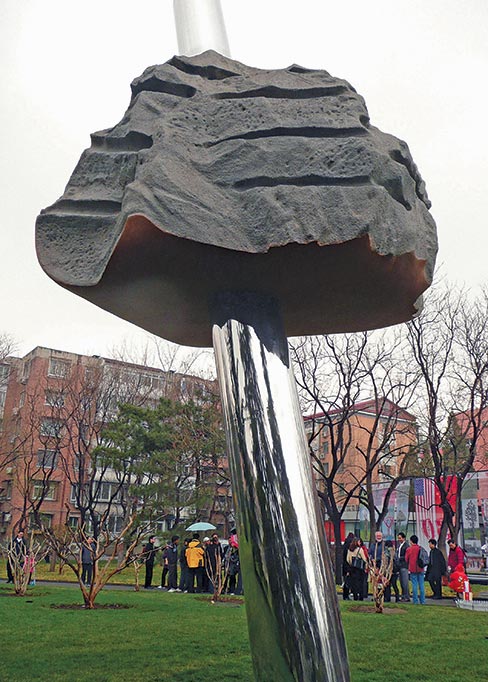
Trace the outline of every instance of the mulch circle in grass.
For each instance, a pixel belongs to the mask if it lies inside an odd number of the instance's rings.
[[[133,608],[131,605],[119,604],[95,604],[93,609],[87,609],[84,604],[51,604],[50,608],[56,609],[69,610],[121,610]]]
[[[374,605],[361,604],[357,604],[352,606],[348,608],[348,611],[352,612],[371,613],[375,613],[375,609]],[[406,610],[402,608],[394,607],[384,607],[383,614],[405,614]]]

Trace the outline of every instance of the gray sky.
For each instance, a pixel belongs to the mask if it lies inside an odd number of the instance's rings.
[[[171,0],[83,0],[77,3],[65,0],[0,0],[1,148],[0,164],[2,209],[0,252],[0,329],[17,337],[21,354],[39,345],[82,353],[106,354],[123,340],[142,345],[147,334],[55,285],[38,266],[34,248],[34,223],[39,210],[53,203],[61,194],[83,150],[90,145],[89,133],[117,124],[129,104],[131,81],[150,65],[167,61],[177,50]],[[425,182],[438,226],[440,249],[438,260],[447,276],[474,288],[488,281],[485,264],[488,248],[488,136],[485,132],[488,103],[487,85],[488,57],[488,0],[349,0],[345,2],[302,0],[298,3],[282,3],[275,0],[222,0],[232,57],[261,68],[283,68],[295,63],[311,68],[322,68],[349,81],[366,100],[372,124],[407,141]]]

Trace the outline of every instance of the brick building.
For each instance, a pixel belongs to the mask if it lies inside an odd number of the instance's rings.
[[[344,534],[355,529],[358,524],[360,508],[358,499],[362,489],[369,485],[387,482],[398,476],[404,459],[415,450],[417,443],[417,430],[415,417],[411,414],[388,399],[370,399],[356,403],[345,410],[339,408],[305,417],[305,425],[312,449],[320,464],[316,469],[320,469],[320,473],[315,472],[318,490],[324,490],[325,478],[333,474],[335,498],[339,504],[345,497],[345,492],[356,491],[342,516]]]
[[[119,403],[127,403],[152,407],[163,397],[184,401],[190,399],[203,400],[216,390],[215,383],[192,376],[96,356],[86,356],[41,347],[37,347],[23,358],[9,357],[0,364],[0,540],[8,534],[23,517],[28,524],[28,517],[37,506],[46,525],[57,526],[67,521],[74,526],[79,523],[79,512],[72,478],[84,457],[88,461],[94,447],[99,443],[103,427],[115,417]],[[114,531],[119,531],[122,521],[122,511],[117,512],[117,499],[113,500],[117,477],[106,472],[96,488],[97,501],[101,508],[111,500],[115,511],[110,520]],[[218,488],[212,507],[216,526],[222,523],[222,507],[228,507],[229,488]],[[159,519],[157,530],[165,530],[172,517]],[[188,514],[198,512],[203,515],[205,510],[188,510]]]

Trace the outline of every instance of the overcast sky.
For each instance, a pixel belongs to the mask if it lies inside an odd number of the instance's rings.
[[[162,63],[178,53],[171,0],[81,0],[0,0],[1,154],[0,330],[11,334],[18,340],[20,354],[40,345],[81,353],[106,354],[123,340],[142,345],[148,335],[57,286],[39,269],[34,248],[34,224],[39,211],[59,198],[83,150],[90,145],[89,133],[112,126],[121,119],[130,99],[129,83],[149,65]],[[273,0],[222,0],[232,57],[250,65],[265,68],[283,68],[295,63],[311,68],[322,68],[349,81],[366,100],[372,124],[406,141],[425,181],[438,227],[440,246],[438,262],[449,277],[474,288],[488,281],[485,264],[488,250],[488,137],[487,132],[488,0],[344,0],[302,0],[294,4]]]

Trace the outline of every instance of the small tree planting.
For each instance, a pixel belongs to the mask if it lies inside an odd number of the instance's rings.
[[[32,530],[28,544],[22,544],[17,547],[13,541],[1,547],[2,552],[6,557],[12,574],[15,594],[19,596],[25,596],[30,582],[34,580],[36,566],[46,555],[48,550],[48,546],[44,539],[36,536]]]
[[[377,560],[373,555],[368,557],[367,567],[371,582],[376,613],[383,613],[384,603],[384,592],[390,581],[392,576],[394,555],[393,552],[382,551],[381,560]]]
[[[90,585],[85,585],[82,579],[83,570],[82,561],[82,554],[83,548],[90,548],[89,536],[84,527],[73,528],[67,524],[56,530],[43,527],[42,531],[51,549],[55,551],[63,563],[69,567],[75,575],[83,596],[85,608],[94,609],[96,598],[105,585],[116,575],[136,562],[141,562],[141,552],[136,550],[142,535],[148,529],[144,526],[139,526],[131,536],[131,530],[136,517],[131,516],[120,533],[115,536],[106,529],[101,528],[94,543],[93,552],[93,570],[92,579]],[[119,551],[122,544],[123,552]]]

